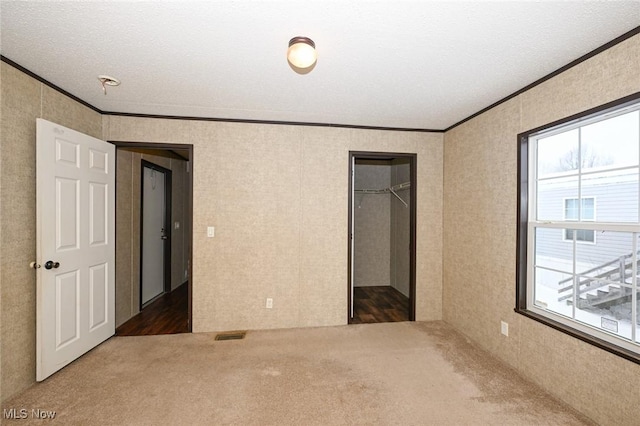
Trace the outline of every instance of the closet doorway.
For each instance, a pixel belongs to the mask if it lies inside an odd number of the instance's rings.
[[[348,320],[349,324],[407,321],[415,321],[416,197],[416,154],[394,153],[350,152],[349,209],[349,275],[348,294],[349,305]]]

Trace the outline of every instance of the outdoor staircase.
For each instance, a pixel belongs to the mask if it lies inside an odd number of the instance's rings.
[[[595,267],[586,271],[580,272],[580,280],[578,284],[577,300],[577,308],[581,309],[596,308],[605,308],[630,301],[632,294],[632,288],[620,285],[622,283],[630,285],[633,272],[633,253],[626,255]],[[557,291],[560,295],[557,301],[565,301],[569,305],[573,304],[573,296],[574,290],[573,277],[557,282],[562,287]],[[640,273],[640,260],[636,260],[636,271]]]

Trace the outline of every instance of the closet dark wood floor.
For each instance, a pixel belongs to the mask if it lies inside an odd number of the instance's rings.
[[[188,283],[184,283],[173,291],[162,296],[147,306],[138,314],[126,322],[116,329],[116,335],[124,336],[152,335],[185,333],[189,332],[188,325]]]
[[[409,302],[408,298],[394,288],[389,286],[377,286],[373,287],[358,287],[354,288],[354,316],[351,322],[352,324],[390,322],[408,321],[409,317],[408,310]]]

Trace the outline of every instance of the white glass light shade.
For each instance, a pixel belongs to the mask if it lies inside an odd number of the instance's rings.
[[[303,69],[308,68],[315,64],[317,57],[317,53],[315,49],[315,44],[311,39],[304,37],[295,37],[290,40],[287,55],[288,62],[295,67]]]

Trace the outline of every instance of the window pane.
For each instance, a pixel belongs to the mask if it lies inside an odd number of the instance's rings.
[[[564,237],[565,241],[569,241],[569,242],[573,241],[574,233],[576,234],[576,241],[580,242],[595,243],[595,231],[591,230],[587,230],[579,229],[581,230],[566,229]]]
[[[583,220],[587,220],[588,214],[592,214],[595,219],[600,222],[638,222],[638,205],[639,177],[638,168],[625,170],[605,172],[585,175],[582,176],[583,214]],[[593,214],[586,204],[588,198],[595,198]]]
[[[535,268],[535,275],[534,302],[537,307],[544,309],[569,317],[573,316],[573,310],[571,304],[571,300],[567,300],[564,294],[560,294],[559,290],[563,288],[572,286],[572,275],[569,273],[563,273],[541,268]]]
[[[629,166],[638,166],[639,156],[639,112],[636,111],[585,126],[581,128],[581,159],[583,171],[595,168],[617,168]]]
[[[544,178],[548,176],[573,170],[577,172],[578,168],[579,136],[579,129],[572,130],[548,137],[538,139],[537,147],[538,171],[538,178]]]
[[[594,243],[595,241],[595,231],[591,230],[577,230],[577,234],[576,237],[577,241]]]
[[[594,198],[584,198],[583,196],[582,203],[581,219],[585,221],[591,221],[595,220],[595,202]]]
[[[574,230],[569,229],[565,229],[564,234],[564,239],[567,240],[573,240]]]
[[[636,295],[636,340],[639,344],[640,342],[640,292],[637,292]]]
[[[636,308],[636,341],[640,343],[640,290],[640,274],[640,264],[637,270],[638,275],[639,275],[636,279],[636,286],[637,284],[636,291],[636,298],[635,302]],[[636,247],[640,249],[640,235],[636,234],[635,239],[636,237],[637,245]],[[636,261],[640,261],[640,256],[636,257]]]
[[[631,284],[632,265],[633,237],[633,233],[606,231],[597,231],[597,237],[596,244],[580,244],[576,245],[576,269],[577,273],[592,280],[599,279],[611,282],[623,283]]]
[[[564,199],[564,220],[576,220],[591,221],[595,220],[595,199],[592,197],[583,198],[581,208],[577,198],[572,198]]]
[[[627,302],[611,306],[604,305],[599,307],[591,306],[588,299],[588,295],[585,297],[581,296],[576,311],[576,319],[579,321],[597,328],[602,331],[608,332],[627,339],[631,340],[631,289],[626,287],[621,289],[613,290],[612,293],[616,293],[626,294]]]
[[[573,244],[563,241],[562,236],[563,230],[554,228],[545,228],[537,227],[535,233],[535,266],[547,268],[569,273],[573,273]]]
[[[561,239],[563,230],[551,228],[536,228],[535,237],[535,285],[534,292],[535,304],[539,307],[562,315],[571,317],[573,313],[571,303],[567,301],[567,295],[571,296],[573,285],[573,244],[563,243]]]
[[[601,330],[617,335],[626,339],[631,339],[631,287],[619,285],[591,292],[581,294],[578,301],[576,312],[576,319],[582,322],[595,327]],[[601,302],[607,299],[615,300],[612,302]]]
[[[576,176],[562,177],[539,181],[537,187],[537,220],[553,220],[558,221],[565,220],[565,216],[567,213],[571,215],[578,211],[577,204],[573,208],[571,202],[566,206],[565,199],[578,199],[578,176]]]
[[[590,245],[576,245],[576,262],[579,286],[576,319],[598,328],[615,334],[628,339],[631,339],[631,294],[632,268],[633,234],[624,232],[599,231],[596,244]]]
[[[578,202],[577,198],[572,198],[570,199],[565,199],[565,215],[564,220],[579,220],[579,215]]]
[[[573,310],[571,304],[567,302],[566,293],[570,296],[573,285],[573,244],[567,244],[562,242],[561,238],[563,230],[551,228],[536,228],[535,237],[535,282],[534,295],[536,306],[563,315],[571,317]]]

